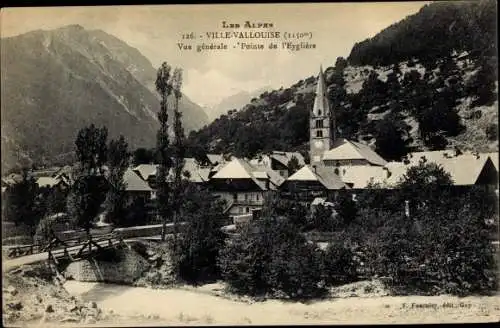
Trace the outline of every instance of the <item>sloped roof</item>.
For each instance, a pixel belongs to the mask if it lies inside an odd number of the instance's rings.
[[[159,165],[155,164],[141,164],[137,166],[133,169],[133,170],[137,171],[139,175],[143,180],[147,180],[150,176],[152,176],[156,175],[157,167]]]
[[[293,158],[291,157],[296,157],[300,166],[301,166],[305,165],[305,161],[303,155],[298,152],[289,152],[273,151],[270,155],[271,158],[274,159],[284,165],[287,166],[289,161]]]
[[[219,163],[219,164],[224,162],[224,158],[222,154],[208,154],[206,155],[212,165],[213,164]]]
[[[342,166],[338,167],[340,177],[343,182],[347,183],[352,184],[351,188],[358,189],[362,189],[367,187],[370,182],[384,184],[388,178],[388,173],[386,168],[379,166]]]
[[[486,153],[483,155],[488,155],[492,161],[497,171],[499,170],[499,153],[497,152],[489,152],[491,153]]]
[[[211,179],[251,179],[253,175],[251,174],[252,170],[249,166],[250,165],[243,160],[238,158],[236,158],[231,161],[222,167]]]
[[[286,181],[318,181],[328,189],[331,190],[337,189],[348,188],[344,182],[340,178],[337,174],[335,174],[333,168],[329,168],[322,166],[318,166],[315,170],[308,165],[307,164],[287,179]]]
[[[36,182],[39,187],[53,187],[59,183],[60,181],[61,180],[52,177],[42,176],[37,179]]]
[[[314,173],[310,167],[309,165],[306,165],[293,174],[289,177],[288,177],[287,181],[317,181],[318,177]]]
[[[422,158],[425,157],[427,163],[435,163],[441,166],[444,170],[450,174],[454,185],[474,185],[477,181],[481,172],[489,159],[494,167],[494,164],[489,155],[485,153],[479,154],[466,153],[456,156],[454,151],[433,151],[412,153],[410,158],[408,158],[409,162],[408,164],[397,162],[388,163],[386,166],[392,174],[388,181],[392,185],[397,184],[399,181],[410,167],[417,166]]]
[[[55,168],[51,168],[40,170],[35,170],[31,172],[31,176],[36,177],[34,178],[45,177],[52,177],[61,169],[58,167],[53,167]]]
[[[141,191],[148,192],[152,191],[151,187],[137,174],[137,172],[130,168],[128,168],[124,173],[123,180],[126,185],[125,190],[128,191]]]
[[[230,162],[224,165],[211,179],[250,179],[263,190],[267,190],[268,188],[266,181],[269,181],[269,189],[277,189],[277,188],[284,180],[281,176],[266,166],[254,166],[244,159],[237,158],[233,158]]]
[[[335,141],[330,150],[325,151],[323,156],[323,160],[346,160],[363,159],[367,160],[370,164],[382,166],[388,163],[367,145],[361,143],[348,140],[343,138],[340,138]]]
[[[253,168],[252,175],[258,179],[264,179],[264,173],[268,180],[269,178],[270,185],[270,189],[277,189],[285,180],[280,174],[273,170],[269,167],[265,165],[249,165]]]

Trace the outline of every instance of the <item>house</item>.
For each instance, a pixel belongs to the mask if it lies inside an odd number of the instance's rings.
[[[454,186],[490,185],[494,185],[498,183],[498,172],[491,158],[488,154],[480,154],[464,153],[457,155],[454,151],[446,150],[441,151],[431,151],[410,153],[404,162],[389,162],[382,166],[341,166],[336,168],[341,179],[353,189],[365,189],[375,184],[379,187],[391,189],[396,187],[410,167],[418,166],[421,161],[429,163],[435,163],[441,167],[450,174]]]
[[[384,166],[387,162],[367,145],[342,138],[340,138],[333,141],[332,148],[324,152],[322,160],[324,165],[328,167],[347,166]]]
[[[271,153],[262,155],[258,157],[251,160],[250,163],[253,165],[263,165],[268,167],[272,170],[278,172],[282,177],[287,178],[289,174],[289,163],[292,158],[296,158],[298,166],[301,167],[305,165],[305,160],[303,156],[298,152],[271,151]]]
[[[484,185],[498,185],[498,172],[489,154],[473,153],[464,153],[457,155],[452,151],[446,150],[444,151],[438,151],[416,152],[411,154],[405,163],[387,165],[390,171],[394,171],[394,174],[388,180],[389,184],[394,185],[410,167],[418,165],[421,161],[429,163],[435,163],[441,166],[444,170],[450,174],[454,186],[461,186]]]
[[[188,178],[191,182],[199,184],[204,184],[208,181],[210,176],[213,170],[209,167],[200,166],[198,162],[193,158],[185,158],[184,160],[183,175]],[[158,164],[141,164],[132,169],[138,174],[141,179],[147,182],[151,188],[156,189],[156,176],[157,172]],[[173,175],[173,171],[174,170],[170,169],[169,175],[170,177]]]
[[[280,189],[285,197],[295,197],[301,200],[301,201],[310,202],[319,197],[328,198],[331,196],[335,197],[338,190],[349,189],[349,186],[344,183],[332,168],[328,168],[320,165],[314,166],[306,165],[285,180],[285,182],[281,184]]]
[[[127,196],[127,203],[130,204],[138,199],[144,203],[149,203],[154,197],[153,189],[149,185],[149,184],[140,177],[137,172],[130,168],[129,168],[124,172],[123,181],[125,185],[125,189]]]
[[[275,172],[264,166],[253,166],[245,160],[237,158],[233,158],[230,162],[223,166],[216,174],[212,176],[208,183],[215,195],[226,201],[226,209],[230,216],[253,213],[252,211],[261,209],[264,202],[264,196],[267,191],[272,190],[277,190],[279,186],[284,180]]]

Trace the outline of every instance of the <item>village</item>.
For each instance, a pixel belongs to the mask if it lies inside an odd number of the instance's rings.
[[[387,162],[369,146],[360,142],[336,137],[335,132],[334,110],[329,103],[322,69],[320,69],[313,108],[310,118],[310,155],[311,163],[306,163],[303,155],[299,152],[274,151],[267,154],[261,154],[252,159],[234,157],[229,154],[206,154],[204,161],[186,157],[183,172],[187,172],[189,181],[200,186],[208,186],[213,193],[225,201],[228,215],[237,220],[253,217],[262,208],[266,193],[270,191],[278,191],[286,195],[294,195],[310,206],[328,203],[340,192],[347,191],[355,197],[356,191],[373,188],[394,189],[410,167],[416,166],[421,162],[436,163],[451,175],[454,186],[461,188],[475,186],[489,186],[498,193],[498,152],[483,153],[455,150],[430,151],[409,153],[402,162]],[[130,203],[138,199],[153,204],[156,197],[155,189],[157,165],[152,163],[128,168],[123,177]],[[30,172],[39,187],[68,189],[72,182],[72,166],[40,170]],[[2,194],[12,185],[21,180],[20,174],[12,174],[2,178]]]
[[[365,4],[354,9],[342,4],[303,6],[305,16],[294,5],[225,7],[215,6],[102,7],[7,10],[2,28],[2,249],[2,317],[4,326],[84,326],[320,324],[495,322],[500,318],[499,289],[500,285],[498,95],[495,1]],[[18,24],[25,17],[30,24]]]

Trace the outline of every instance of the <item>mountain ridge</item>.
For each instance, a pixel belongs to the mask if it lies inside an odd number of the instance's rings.
[[[159,125],[156,116],[159,106],[159,97],[154,90],[156,71],[146,57],[123,41],[100,30],[87,30],[77,24],[53,30],[45,31],[39,30],[1,39],[2,67],[2,170],[17,165],[20,156],[40,165],[54,164],[52,159],[61,154],[70,153],[74,150],[74,140],[79,129],[91,123],[107,126],[111,137],[117,137],[120,133],[125,136],[131,148],[142,147],[154,147],[156,140],[156,133]],[[183,122],[186,133],[207,124],[208,118],[202,109],[183,95],[180,102],[180,110],[183,114]]]

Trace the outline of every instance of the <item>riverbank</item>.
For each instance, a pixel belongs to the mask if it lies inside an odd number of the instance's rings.
[[[497,322],[500,318],[500,296],[472,296],[461,298],[454,296],[391,296],[380,281],[362,281],[333,288],[325,299],[304,303],[280,300],[257,301],[249,297],[243,297],[227,293],[222,282],[197,286],[176,286],[160,289],[91,282],[65,281],[63,285],[53,281],[50,273],[41,266],[25,266],[3,275],[3,326],[42,326],[46,327],[65,326],[141,326],[164,325],[226,325],[255,324],[259,325],[274,324],[378,324],[488,322]]]
[[[79,296],[85,301],[95,301],[105,311],[112,310],[121,316],[102,322],[108,325],[142,325],[147,318],[148,324],[174,325],[243,324],[370,324],[407,323],[448,323],[471,322],[497,322],[500,317],[500,298],[496,296],[474,296],[462,298],[451,296],[383,296],[383,291],[369,293],[349,292],[347,290],[356,290],[356,286],[337,288],[337,297],[305,303],[270,300],[259,302],[237,300],[216,295],[224,289],[221,283],[195,287],[179,287],[168,289],[155,289],[96,283],[85,283],[69,281],[64,285],[70,294]],[[366,281],[358,283],[367,285]]]

